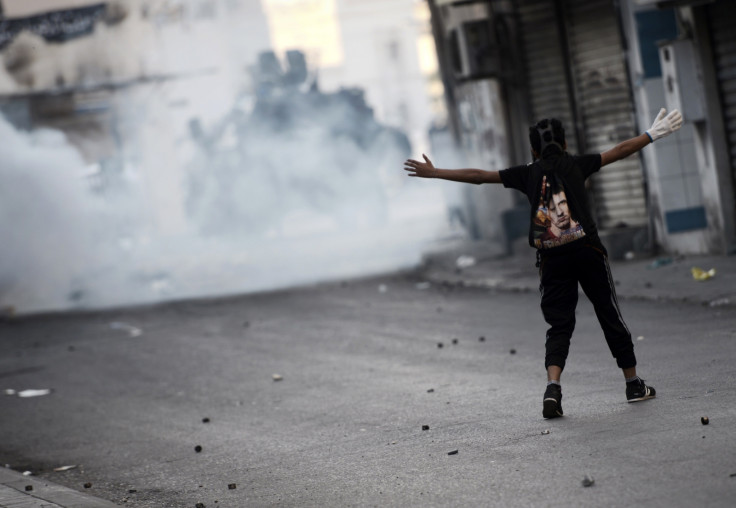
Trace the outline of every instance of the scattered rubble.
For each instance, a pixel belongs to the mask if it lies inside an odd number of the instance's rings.
[[[707,416],[703,416],[702,418],[701,416],[701,421],[702,425],[708,425],[709,423],[709,418]]]
[[[459,450],[455,449],[457,450],[453,450],[449,452],[448,451],[448,455],[455,455],[459,453]]]
[[[422,425],[422,431],[426,431],[431,429],[430,428],[429,425]]]
[[[542,435],[546,435],[550,434],[550,430],[548,429],[546,429],[541,432]]]
[[[591,476],[585,475],[582,481],[582,486],[585,487],[589,487],[594,485],[595,481],[595,479]]]
[[[232,483],[228,484],[228,489],[230,490],[234,490],[236,489],[236,485],[235,483]]]

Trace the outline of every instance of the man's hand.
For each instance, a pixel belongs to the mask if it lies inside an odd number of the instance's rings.
[[[676,109],[667,114],[665,108],[662,108],[648,131],[646,132],[653,142],[658,139],[667,136],[681,127],[683,122],[682,114]]]
[[[422,162],[411,159],[404,162],[404,170],[409,172],[408,176],[413,177],[431,178],[435,177],[435,168],[429,158],[423,154],[423,157],[426,162]]]

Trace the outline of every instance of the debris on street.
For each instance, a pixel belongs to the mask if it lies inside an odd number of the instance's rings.
[[[210,418],[206,417],[202,419],[203,424],[204,423],[208,423],[210,422]]]
[[[456,267],[460,269],[468,268],[473,266],[476,264],[476,260],[473,256],[462,255],[457,258],[456,263]]]
[[[582,486],[585,487],[589,487],[595,484],[595,479],[591,476],[585,475],[582,481]]]
[[[28,389],[17,392],[17,396],[22,398],[26,398],[42,396],[49,395],[53,391],[50,389]]]
[[[437,345],[438,348],[441,348],[445,345],[441,342],[438,342]]]
[[[516,349],[512,348],[511,350],[510,348],[510,354],[514,355],[515,353],[516,355]]]
[[[33,490],[33,486],[31,485],[26,485],[25,487],[25,491],[31,491]]]
[[[84,488],[87,489],[91,488],[92,486],[93,485],[89,482],[88,482],[84,484]]]
[[[233,490],[236,489],[236,485],[235,483],[231,483],[227,485],[229,490]]]
[[[202,503],[197,503],[195,506],[195,508],[205,508],[205,505]]]
[[[66,466],[61,466],[53,469],[54,472],[61,472],[66,471],[77,468],[77,465],[64,465]]]
[[[485,337],[484,336],[480,336],[478,340],[480,341],[478,342],[483,342],[485,341]]]
[[[709,306],[712,307],[717,307],[731,304],[731,300],[728,298],[718,298],[720,299],[716,299],[709,302]]]
[[[422,431],[426,431],[430,429],[429,425],[422,425]]]
[[[110,328],[114,330],[120,330],[128,332],[130,337],[135,337],[139,336],[143,333],[142,330],[129,324],[123,322],[119,322],[115,321],[110,323]]]
[[[202,450],[202,446],[198,445],[196,445],[194,449],[196,453],[200,453]]]
[[[550,430],[548,429],[546,429],[541,432],[542,435],[546,435],[550,434]]]
[[[427,393],[434,393],[434,389],[432,388],[431,388],[427,390]]]
[[[31,476],[34,474],[31,471],[27,470],[22,473],[23,476]]]
[[[459,453],[459,450],[455,449],[457,450],[453,450],[449,452],[448,451],[448,455],[455,455]]]
[[[709,423],[709,418],[707,416],[703,416],[702,418],[701,416],[701,421],[702,425],[708,425]]]
[[[705,281],[710,279],[714,277],[716,273],[715,267],[710,269],[711,270],[706,271],[698,267],[692,267],[691,270],[693,278],[697,281]]]
[[[275,373],[272,375],[272,379],[275,381],[279,381],[283,380],[283,376],[279,374]]]
[[[458,339],[457,338],[453,338],[452,340],[452,344],[455,345],[459,344],[458,343]]]
[[[648,268],[653,269],[668,265],[672,263],[673,261],[674,260],[670,257],[661,257],[663,258],[658,258],[653,261],[652,262],[648,267]]]
[[[643,336],[638,336],[637,339],[637,341],[642,341],[646,338]]]

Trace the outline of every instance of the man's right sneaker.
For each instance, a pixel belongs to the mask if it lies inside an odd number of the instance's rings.
[[[562,394],[560,385],[555,384],[551,384],[547,386],[544,396],[543,403],[543,417],[549,419],[563,416],[563,411],[561,405]]]
[[[645,384],[644,380],[640,379],[630,383],[626,383],[626,393],[628,403],[646,400],[656,396],[656,390],[652,387]]]

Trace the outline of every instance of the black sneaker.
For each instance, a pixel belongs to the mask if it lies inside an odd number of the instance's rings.
[[[644,380],[638,379],[637,381],[626,383],[626,395],[629,403],[645,400],[656,397],[656,390],[652,387],[645,384]]]
[[[543,403],[543,417],[549,419],[563,416],[563,411],[561,405],[562,394],[560,385],[555,384],[551,384],[547,386],[544,396]]]

